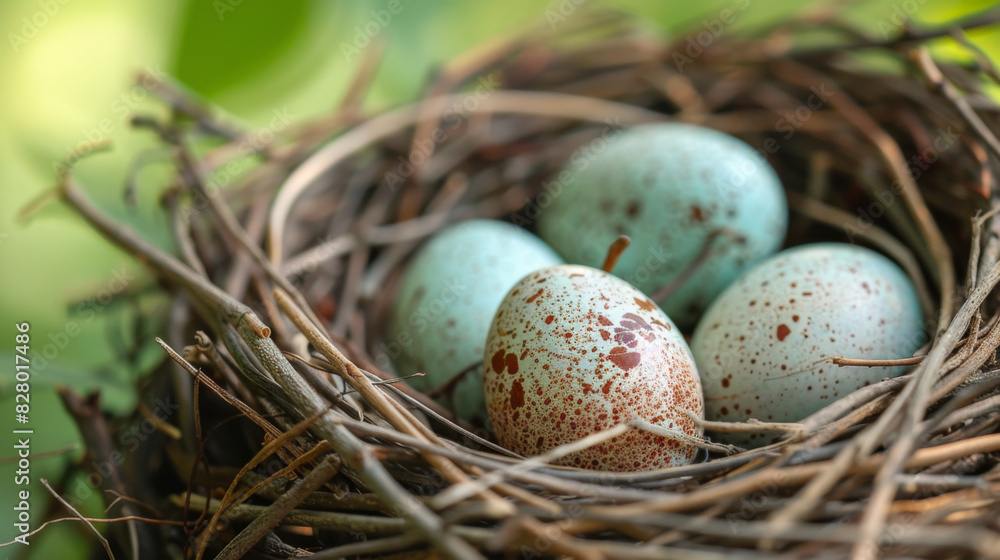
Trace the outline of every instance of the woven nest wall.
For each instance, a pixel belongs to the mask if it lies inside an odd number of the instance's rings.
[[[233,128],[181,88],[163,82],[154,89],[172,109],[168,119],[135,119],[161,137],[176,161],[176,181],[161,196],[177,242],[174,255],[155,248],[101,213],[67,173],[59,190],[62,200],[111,240],[150,267],[173,302],[159,339],[170,358],[141,386],[144,405],[129,421],[107,423],[96,399],[62,394],[89,444],[86,461],[111,466],[101,482],[108,495],[111,545],[119,554],[143,557],[450,557],[712,558],[731,557],[995,557],[1000,555],[999,378],[993,369],[1000,332],[994,289],[1000,277],[1000,229],[988,213],[997,202],[1000,108],[982,91],[1000,77],[961,31],[993,23],[988,15],[883,40],[866,36],[825,16],[760,31],[755,38],[713,36],[707,45],[652,36],[625,17],[594,13],[574,17],[554,33],[540,27],[488,43],[442,66],[415,103],[369,116],[360,105],[378,62],[373,48],[338,109],[324,119],[285,131],[259,148],[254,168],[225,190],[217,190],[212,173],[246,152],[248,133]],[[384,337],[386,316],[408,258],[424,240],[448,224],[487,216],[531,227],[544,206],[545,188],[573,151],[615,128],[656,121],[688,122],[728,132],[754,146],[781,177],[792,210],[786,246],[829,240],[869,245],[893,259],[915,280],[925,309],[927,342],[909,374],[866,386],[795,425],[775,426],[780,442],[745,452],[707,444],[702,462],[642,473],[610,473],[555,467],[547,463],[568,448],[533,460],[515,457],[498,446],[484,427],[456,424],[447,407],[394,378],[415,372],[389,372]],[[122,449],[123,433],[166,395],[182,406],[134,448]],[[923,43],[947,35],[968,48],[968,63],[934,61]],[[212,150],[194,150],[192,139],[207,136],[221,139]]]

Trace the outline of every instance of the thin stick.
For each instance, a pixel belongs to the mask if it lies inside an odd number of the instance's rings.
[[[632,419],[631,424],[636,428],[667,438],[678,441],[683,444],[727,455],[732,455],[745,450],[733,445],[715,443],[703,438],[689,435],[677,430],[662,427],[652,423],[642,418],[637,417]],[[690,414],[690,411],[683,412]]]
[[[566,456],[599,444],[608,440],[626,433],[632,427],[628,424],[619,424],[608,429],[588,435],[576,441],[558,446],[537,456],[528,458],[504,468],[493,471],[477,480],[451,487],[434,498],[431,503],[432,507],[437,510],[443,510],[465,499],[474,495],[482,489],[488,488],[503,481],[506,476],[513,472],[526,471],[552,462]]]
[[[685,411],[688,417],[692,419],[698,426],[708,431],[719,433],[758,433],[764,431],[774,431],[793,434],[802,434],[807,431],[804,425],[799,423],[790,423],[764,422],[753,418],[743,422],[723,422],[704,420],[689,411]]]
[[[832,470],[829,461],[787,467],[780,470],[762,471],[708,487],[698,493],[685,495],[670,494],[664,497],[639,503],[613,507],[605,506],[594,507],[595,511],[605,512],[618,516],[629,516],[642,515],[650,512],[689,511],[712,504],[724,497],[746,495],[770,484],[779,484],[782,488],[802,484]],[[949,444],[917,450],[904,464],[905,469],[916,469],[980,453],[988,453],[1000,450],[1000,434],[991,434]],[[854,475],[871,475],[879,472],[883,462],[889,458],[885,454],[871,456],[851,464],[847,472]]]
[[[327,407],[321,397],[301,379],[269,338],[269,330],[250,309],[154,246],[135,235],[131,229],[117,224],[96,208],[68,177],[61,189],[62,198],[95,228],[117,244],[153,268],[157,273],[182,286],[196,299],[219,315],[207,317],[218,324],[220,317],[238,330],[239,336],[261,363],[266,365],[268,374],[286,390],[285,395],[300,405],[300,413],[310,414]],[[371,451],[333,418],[332,411],[318,421],[314,429],[322,437],[328,440],[349,467],[357,470],[361,479],[384,500],[385,505],[413,522],[431,543],[450,558],[481,558],[480,554],[441,525],[440,519],[421,504],[414,502],[411,497],[372,456]],[[249,379],[257,369],[251,362],[241,364],[243,375]],[[225,327],[220,327],[221,333],[227,342],[236,335]]]
[[[905,157],[895,140],[839,86],[832,85],[828,102],[836,109],[875,146],[887,167],[891,170],[895,180],[901,186],[903,198],[933,256],[937,279],[940,285],[941,299],[939,310],[939,325],[947,325],[951,316],[955,282],[951,251],[927,206],[907,165]],[[777,65],[777,73],[791,82],[807,88],[820,84],[836,84],[834,80],[802,65],[785,59]]]
[[[874,482],[874,489],[861,521],[861,529],[864,539],[854,546],[853,553],[857,555],[867,554],[876,547],[876,538],[888,516],[890,504],[896,490],[895,477],[902,472],[907,459],[917,445],[917,440],[921,432],[919,422],[929,403],[936,374],[946,355],[958,342],[985,298],[1000,281],[1000,263],[990,272],[959,310],[948,328],[928,355],[926,362],[917,367],[927,367],[917,373],[917,383],[910,385],[915,387],[902,434],[892,446]],[[877,424],[888,425],[883,420],[892,417],[886,412]]]
[[[931,83],[952,103],[966,121],[996,156],[1000,157],[1000,141],[952,84],[946,80],[938,67],[931,57],[929,51],[926,46],[919,46],[914,53],[914,57],[920,69]]]
[[[252,408],[231,394],[213,380],[191,364],[160,338],[156,337],[155,341],[164,349],[168,356],[200,382],[206,385],[220,397],[252,421],[273,438],[281,438],[282,431],[264,418]]]
[[[81,520],[91,531],[102,545],[111,560],[115,559],[110,544],[107,540],[93,525],[93,524],[56,492],[49,484],[45,478],[38,479],[42,484],[54,498],[68,510],[77,518]]]
[[[110,523],[131,522],[136,521],[159,525],[179,527],[184,527],[185,523],[178,521],[174,521],[155,519],[132,515],[113,518],[95,518],[87,517],[83,518],[73,517],[64,517],[55,519],[51,519],[43,523],[24,536],[29,538],[40,533],[49,526],[55,524],[70,521],[84,521],[90,523]],[[4,543],[0,543],[0,548],[20,544],[19,541],[13,540]]]
[[[423,434],[411,423],[412,416],[388,400],[387,396],[374,386],[368,378],[334,346],[327,336],[321,332],[304,316],[284,290],[274,287],[274,295],[279,305],[285,313],[325,358],[337,369],[339,374],[372,406],[397,429],[414,437],[425,439]],[[433,454],[426,454],[425,458],[452,482],[465,482],[470,480],[467,475],[447,459]],[[480,495],[492,504],[499,514],[514,514],[514,508],[507,502],[488,490],[484,490]]]
[[[282,524],[308,526],[317,529],[327,529],[341,532],[348,531],[362,532],[367,535],[376,536],[399,533],[407,528],[407,523],[404,519],[375,515],[365,515],[354,513],[292,509],[280,520]],[[266,514],[270,506],[243,504],[230,509],[230,519],[237,522],[250,522]],[[190,507],[212,513],[219,509],[219,501],[215,499],[208,500],[203,495],[192,495]],[[171,500],[176,504],[179,500],[179,496],[173,496]]]
[[[309,560],[340,560],[346,558],[384,554],[404,550],[415,550],[422,542],[418,534],[412,533],[400,533],[402,534],[377,539],[365,540],[360,542],[341,545],[325,549],[311,556]]]
[[[652,299],[657,302],[661,302],[667,299],[689,280],[708,260],[712,253],[715,239],[721,235],[726,235],[734,239],[738,236],[731,230],[727,229],[712,231],[705,239],[703,244],[699,252],[696,256],[685,268],[681,273],[668,284],[660,288],[653,294]]]
[[[303,478],[295,482],[288,491],[283,494],[260,515],[253,519],[251,523],[226,545],[216,558],[218,560],[236,560],[243,557],[255,544],[274,528],[280,525],[286,516],[307,497],[318,489],[327,481],[335,475],[339,469],[340,461],[333,456],[328,456],[314,468]]]
[[[631,242],[631,238],[625,235],[621,235],[612,242],[609,247],[603,265],[602,263],[601,270],[605,272],[611,273],[620,257],[628,247]]]
[[[467,95],[455,94],[413,103],[370,119],[337,139],[315,153],[292,173],[279,190],[270,214],[268,246],[271,262],[277,267],[281,265],[283,258],[283,234],[291,209],[298,197],[329,169],[353,153],[430,117],[425,111],[429,104],[439,111],[435,118],[441,118],[447,108],[463,102]],[[471,112],[479,114],[508,113],[564,118],[589,122],[603,122],[608,119],[616,119],[622,124],[663,121],[663,115],[630,105],[575,95],[540,92],[496,91],[483,99]]]
[[[786,194],[790,208],[828,226],[839,229],[871,244],[885,252],[897,261],[914,283],[921,303],[921,308],[927,318],[933,315],[935,305],[923,272],[912,250],[888,232],[873,223],[864,229],[846,226],[856,220],[856,216],[815,199],[806,197],[790,189]],[[854,242],[853,237],[848,240]]]
[[[925,356],[915,356],[910,358],[890,359],[876,360],[878,359],[852,359],[839,356],[828,358],[829,362],[842,367],[852,366],[867,367],[890,367],[915,365],[921,363],[925,358]]]
[[[277,438],[273,439],[260,449],[250,461],[244,465],[233,479],[220,501],[222,505],[213,515],[208,524],[207,529],[200,540],[196,556],[197,560],[201,559],[210,541],[217,537],[216,529],[227,510],[244,502],[252,496],[258,488],[279,477],[291,473],[305,462],[310,461],[329,450],[329,445],[324,441],[263,481],[245,491],[237,492],[237,488],[245,474],[256,467],[267,458],[303,433],[319,418],[322,413],[317,413],[312,417],[301,422]],[[338,458],[334,462],[337,469],[341,466]]]

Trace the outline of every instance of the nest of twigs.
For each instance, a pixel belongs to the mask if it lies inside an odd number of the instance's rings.
[[[176,163],[176,179],[161,198],[177,245],[170,253],[154,247],[100,213],[66,173],[59,191],[63,200],[111,240],[146,263],[173,299],[159,342],[171,357],[141,384],[143,404],[133,418],[106,425],[95,402],[63,393],[90,447],[83,464],[107,466],[99,479],[111,508],[111,550],[132,557],[499,557],[668,558],[765,557],[1000,557],[1000,376],[993,368],[1000,335],[995,289],[1000,276],[1000,224],[987,214],[999,201],[1000,107],[982,92],[1000,77],[963,31],[994,23],[996,12],[935,29],[905,29],[886,39],[864,35],[826,15],[762,30],[751,38],[699,28],[671,42],[650,34],[625,17],[581,11],[552,30],[545,24],[487,44],[443,65],[415,103],[368,116],[360,107],[381,50],[372,46],[344,100],[328,118],[268,135],[236,129],[178,86],[158,82],[154,87],[171,112],[133,121],[159,135]],[[607,128],[661,120],[697,123],[736,135],[760,151],[784,182],[792,210],[788,245],[836,239],[871,246],[893,258],[914,278],[927,308],[927,343],[910,374],[864,387],[795,425],[779,425],[780,443],[731,455],[708,450],[697,464],[648,473],[608,473],[548,465],[565,448],[538,458],[519,458],[497,447],[483,427],[456,424],[446,407],[407,386],[404,372],[388,372],[382,338],[384,317],[407,259],[425,238],[449,223],[479,217],[506,219],[530,228],[539,209],[535,199],[570,154]],[[935,61],[925,45],[941,37],[967,47],[963,61]],[[232,160],[242,172],[225,191],[215,187]]]

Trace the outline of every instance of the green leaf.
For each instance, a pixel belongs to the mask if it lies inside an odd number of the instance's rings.
[[[222,90],[235,87],[272,67],[280,61],[303,35],[309,13],[309,0],[286,0],[282,2],[250,2],[242,0],[213,0],[212,2],[190,1],[182,18],[177,40],[173,76],[194,90],[209,96]]]

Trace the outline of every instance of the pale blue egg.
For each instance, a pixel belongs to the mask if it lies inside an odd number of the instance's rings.
[[[759,153],[741,140],[718,131],[692,125],[670,123],[639,126],[604,136],[577,151],[539,197],[539,235],[569,262],[601,267],[608,245],[619,235],[629,235],[633,241],[612,272],[651,296],[693,270],[659,306],[681,327],[691,327],[711,301],[744,271],[780,248],[787,229],[787,205],[779,178]],[[709,252],[699,266],[693,266],[707,246]]]
[[[711,305],[694,332],[691,345],[705,392],[706,419],[722,421],[744,421],[751,418],[767,422],[797,422],[859,388],[906,371],[907,367],[839,367],[828,360],[832,357],[883,360],[909,357],[927,341],[918,295],[909,277],[893,262],[874,251],[845,244],[821,243],[788,249],[759,264],[736,281]],[[769,444],[778,433],[770,432],[763,435],[722,436],[728,442],[747,445]]]
[[[410,380],[411,384],[424,391],[441,386],[466,369],[472,368],[453,389],[455,409],[460,417],[477,424],[486,420],[481,367],[484,345],[493,316],[508,290],[532,271],[563,263],[558,254],[529,232],[509,223],[491,220],[473,220],[450,226],[439,233],[420,249],[408,266],[390,315],[386,337],[380,348],[379,362],[391,361],[397,374],[426,373],[424,377]]]

